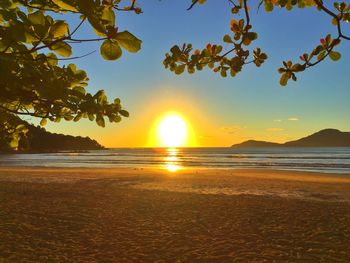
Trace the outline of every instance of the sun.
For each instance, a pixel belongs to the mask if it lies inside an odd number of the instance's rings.
[[[176,114],[169,114],[162,118],[158,125],[157,130],[157,135],[160,143],[162,147],[179,147],[186,146],[187,141],[188,137],[188,128],[186,122],[180,115]]]

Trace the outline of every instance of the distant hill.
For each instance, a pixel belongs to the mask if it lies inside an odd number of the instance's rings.
[[[342,132],[336,129],[325,129],[308,136],[294,141],[290,141],[283,144],[263,141],[248,140],[239,144],[232,145],[232,147],[240,147],[244,148],[249,147],[350,147],[350,132]]]
[[[278,143],[269,142],[265,141],[249,140],[244,142],[243,142],[239,144],[232,145],[232,147],[278,147],[282,145]]]
[[[19,151],[26,152],[50,152],[70,150],[76,151],[87,150],[95,150],[101,149],[105,148],[95,140],[91,139],[88,137],[75,136],[53,133],[46,131],[43,127],[26,124],[29,130],[28,135],[28,139],[20,141]]]

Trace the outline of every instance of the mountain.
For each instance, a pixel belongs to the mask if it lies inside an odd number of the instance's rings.
[[[29,152],[50,152],[70,150],[78,151],[85,150],[95,150],[102,149],[105,148],[95,140],[91,139],[88,137],[75,136],[53,133],[47,131],[43,128],[39,126],[35,126],[27,123],[28,130],[29,128],[27,139],[20,142],[20,151]]]
[[[243,142],[239,144],[232,145],[232,147],[278,147],[282,145],[278,143],[277,143],[262,141],[253,140],[249,140],[244,142]]]
[[[243,142],[239,144],[232,145],[231,147],[291,147],[350,147],[350,132],[343,132],[336,129],[324,129],[309,136],[301,138],[301,139],[284,143],[283,144],[263,141],[259,141],[251,140]]]

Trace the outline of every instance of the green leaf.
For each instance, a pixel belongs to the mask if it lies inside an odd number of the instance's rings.
[[[117,34],[115,38],[120,45],[127,50],[134,53],[139,51],[141,48],[142,41],[129,32],[128,31],[124,31]]]
[[[341,57],[341,54],[340,53],[335,51],[331,51],[329,54],[330,58],[334,61],[338,61]]]
[[[247,34],[247,38],[252,41],[256,39],[257,39],[258,36],[257,33],[253,32],[248,32]]]
[[[88,118],[90,121],[94,121],[95,117],[92,113],[88,113]]]
[[[122,116],[127,117],[129,117],[129,112],[125,110],[120,110],[119,112]]]
[[[110,122],[116,122],[116,123],[121,121],[122,118],[118,115],[113,115],[109,116],[109,118]]]
[[[78,122],[83,116],[83,114],[82,113],[78,113],[74,118],[73,120],[74,122]]]
[[[224,42],[229,43],[233,43],[233,42],[230,36],[226,34],[223,39]]]
[[[227,77],[227,73],[225,68],[222,68],[220,72],[221,76],[223,77]]]
[[[78,12],[79,11],[75,8],[77,7],[72,6],[69,2],[71,1],[68,0],[52,0],[52,2],[62,9],[65,10],[74,12]]]
[[[37,12],[29,14],[28,16],[28,20],[29,20],[31,24],[36,25],[45,25],[45,17],[41,11],[37,11]]]
[[[292,70],[296,72],[304,71],[305,70],[305,66],[302,65],[298,63],[294,65],[293,64]]]
[[[83,95],[85,95],[86,92],[84,88],[80,86],[77,86],[73,88],[73,90]]]
[[[105,127],[105,121],[102,115],[101,114],[97,114],[96,118],[96,122],[98,126]]]
[[[111,7],[112,6],[105,6],[105,8],[103,10],[102,14],[102,18],[105,22],[106,25],[113,26],[115,25],[115,14]]]
[[[54,38],[59,38],[67,34],[68,34],[68,24],[67,24],[63,21],[58,21],[53,25],[52,25],[50,29],[50,33],[53,37]]]
[[[46,55],[46,56],[48,63],[52,66],[57,66],[58,62],[57,56],[53,53],[52,54],[51,52]]]
[[[101,23],[102,21],[98,18],[93,16],[89,16],[88,19],[89,22],[93,28],[96,34],[100,36],[106,36],[106,30],[105,26]]]
[[[282,74],[282,75],[280,79],[280,85],[285,86],[287,85],[289,79],[289,75],[286,73]]]
[[[64,57],[68,57],[71,56],[72,52],[72,49],[70,45],[62,41],[60,41],[56,43],[55,44],[50,46],[49,48],[58,54]]]
[[[40,121],[40,125],[43,126],[45,126],[47,124],[47,120],[48,119],[44,118]]]
[[[183,64],[178,66],[177,66],[175,70],[175,74],[177,74],[178,75],[183,73],[185,68],[185,64]]]
[[[272,3],[270,2],[272,1],[264,1],[264,7],[266,12],[269,12],[273,11],[274,7]]]
[[[15,138],[15,137],[10,141],[9,146],[12,148],[17,148],[18,146],[18,138]]]
[[[318,54],[317,58],[318,60],[322,60],[326,55],[326,51],[322,51],[322,52]]]
[[[107,60],[116,60],[120,58],[122,54],[122,51],[118,43],[113,42],[109,39],[104,41],[100,48],[100,52],[103,58]]]

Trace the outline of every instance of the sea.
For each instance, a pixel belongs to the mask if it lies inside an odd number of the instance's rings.
[[[165,169],[174,172],[181,169],[194,168],[237,169],[247,169],[256,168],[286,170],[309,171],[332,173],[341,173],[350,174],[350,147],[338,148],[233,148],[220,148],[117,148],[101,150],[81,151],[69,151],[53,153],[21,154],[4,154],[0,155],[0,166],[33,167],[86,167],[107,168],[120,167],[143,168],[156,168]]]

